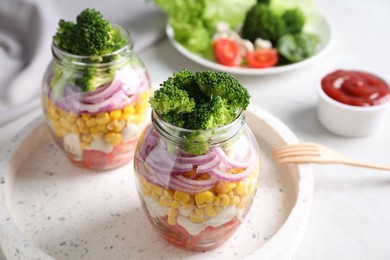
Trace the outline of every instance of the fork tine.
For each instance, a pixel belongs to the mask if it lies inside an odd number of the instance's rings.
[[[273,154],[274,158],[279,158],[295,156],[319,156],[320,154],[318,151],[314,150],[294,150],[290,151],[280,151]]]
[[[292,156],[290,157],[286,157],[276,158],[276,161],[279,163],[306,163],[319,162],[315,160],[315,157],[307,156]]]
[[[273,151],[273,154],[276,155],[286,154],[300,152],[305,151],[311,154],[316,153],[314,154],[318,154],[318,148],[312,144],[310,143],[303,143],[301,144],[296,144],[288,145],[278,148]]]

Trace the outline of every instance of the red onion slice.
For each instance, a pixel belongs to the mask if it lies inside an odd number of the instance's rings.
[[[215,168],[210,171],[209,170],[209,174],[219,180],[229,182],[235,182],[240,181],[247,177],[251,172],[253,169],[255,165],[253,164],[252,164],[248,167],[243,172],[235,174],[228,172],[223,171]]]
[[[242,169],[247,168],[249,165],[251,160],[250,160],[247,162],[242,162],[236,161],[231,158],[225,153],[221,147],[212,148],[214,152],[220,160],[227,165],[233,168],[237,168]],[[250,152],[252,153],[251,150]]]
[[[216,157],[215,156],[212,160],[204,164],[198,166],[196,172],[197,173],[204,173],[208,172],[214,168],[216,168],[220,162],[220,159]]]
[[[208,163],[214,159],[215,158],[215,154],[211,152],[202,155],[196,156],[190,156],[182,157],[184,156],[178,157],[176,158],[176,162],[183,163],[190,163],[194,165],[195,166],[204,164]]]

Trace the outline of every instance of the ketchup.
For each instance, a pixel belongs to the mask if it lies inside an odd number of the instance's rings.
[[[325,76],[321,81],[322,88],[329,97],[344,104],[356,106],[373,106],[385,103],[386,101],[390,100],[390,89],[384,80],[372,74],[361,71],[347,70],[337,70]]]

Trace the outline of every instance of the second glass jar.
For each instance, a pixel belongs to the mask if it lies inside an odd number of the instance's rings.
[[[49,129],[54,139],[64,150],[72,162],[81,167],[97,170],[107,170],[116,168],[129,162],[133,159],[136,145],[139,137],[148,122],[149,109],[148,102],[152,90],[149,75],[143,63],[134,52],[132,40],[127,31],[119,25],[113,25],[118,28],[123,36],[127,41],[126,45],[113,53],[102,56],[78,56],[63,51],[53,42],[52,47],[53,59],[47,68],[44,76],[41,101]],[[92,89],[87,88],[91,86],[97,87]]]

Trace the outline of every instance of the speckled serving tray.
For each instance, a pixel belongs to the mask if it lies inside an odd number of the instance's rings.
[[[309,165],[276,165],[271,157],[273,148],[298,141],[294,134],[274,116],[258,107],[251,105],[246,113],[246,120],[257,138],[262,154],[262,173],[259,187],[250,213],[235,235],[219,248],[204,252],[194,252],[184,251],[168,244],[155,233],[145,217],[136,193],[132,162],[116,170],[105,172],[94,172],[74,167],[52,140],[42,117],[36,119],[12,139],[7,147],[2,147],[0,154],[0,243],[6,257],[11,259],[176,259],[292,259],[303,237],[310,211],[312,195],[312,173]]]

